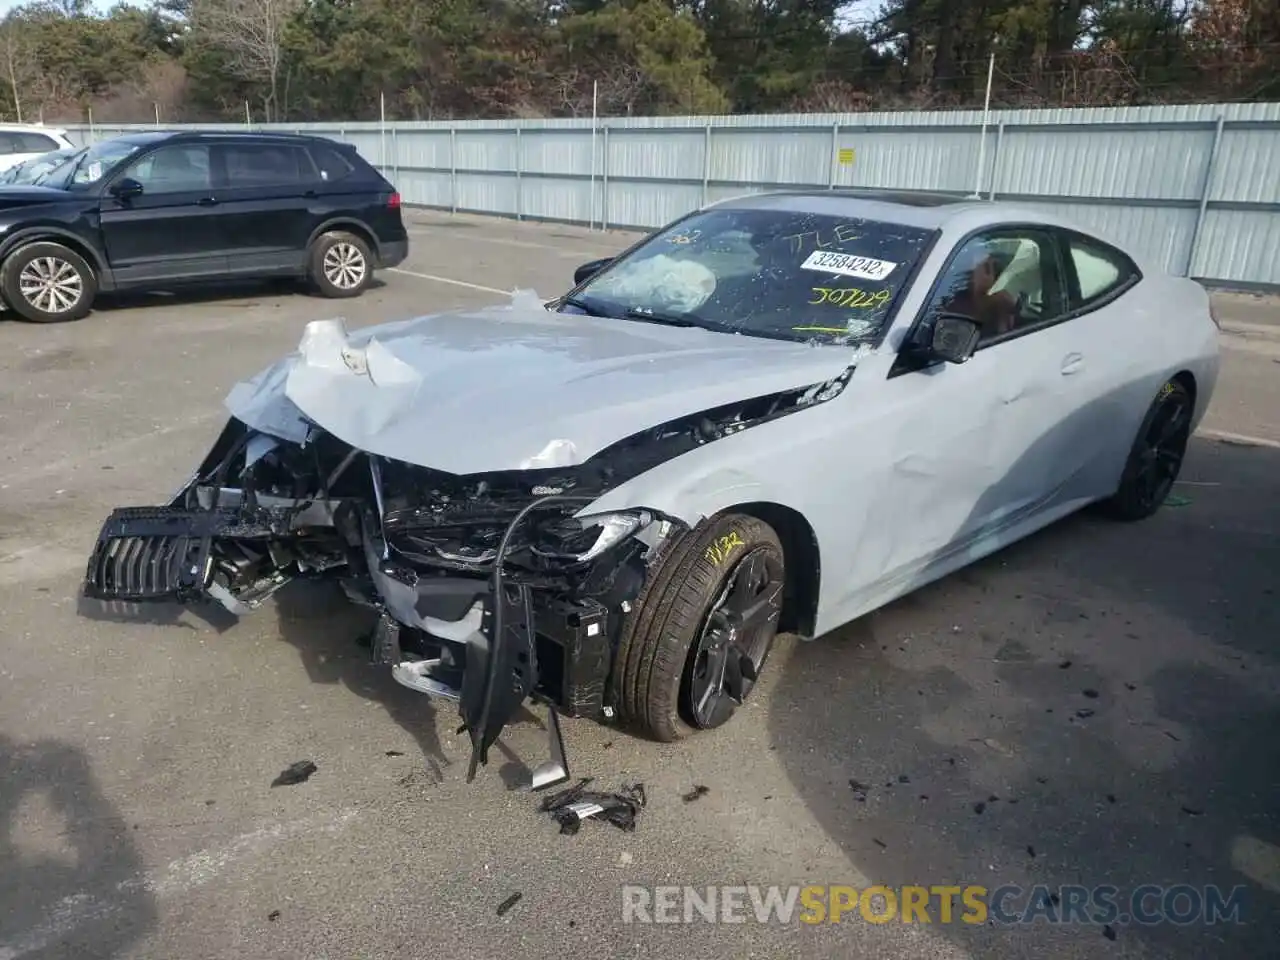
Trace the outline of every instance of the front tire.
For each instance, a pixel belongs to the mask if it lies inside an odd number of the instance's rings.
[[[671,547],[648,578],[622,630],[615,673],[621,722],[636,732],[662,742],[680,740],[698,730],[719,727],[729,720],[757,682],[776,636],[785,582],[784,554],[777,534],[766,522],[743,514],[726,514],[686,534]]]
[[[90,312],[97,292],[96,277],[88,264],[79,254],[62,244],[46,241],[29,244],[12,253],[0,268],[0,290],[7,305],[26,320],[43,323],[67,322],[82,319]]]
[[[372,281],[374,261],[369,245],[357,235],[341,231],[333,231],[322,235],[313,242],[309,257],[308,275],[312,285],[320,295],[329,298],[352,298],[361,295]]]
[[[1102,511],[1113,519],[1130,522],[1146,519],[1156,512],[1168,496],[1179,474],[1189,440],[1194,403],[1191,393],[1180,380],[1172,379],[1162,385],[1141,424],[1123,471],[1120,484],[1115,494],[1100,504]]]

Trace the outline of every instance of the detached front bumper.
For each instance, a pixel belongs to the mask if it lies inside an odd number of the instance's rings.
[[[455,701],[473,745],[468,780],[488,758],[488,750],[530,697],[566,714],[600,720],[612,716],[609,689],[615,623],[607,606],[596,599],[574,599],[503,576],[427,576],[388,557],[375,519],[338,506],[277,500],[248,507],[241,503],[191,510],[178,505],[116,509],[104,522],[88,562],[83,588],[84,596],[104,601],[200,603],[212,599],[238,615],[250,612],[289,581],[301,575],[329,575],[341,580],[352,600],[380,611],[369,654],[373,663],[388,666],[400,684],[431,696]],[[535,774],[535,786],[548,786],[568,776],[556,717],[551,717],[552,764]],[[310,537],[296,525],[304,508],[320,525],[332,524],[333,541],[323,549],[299,550]],[[232,591],[226,573],[251,569]],[[348,551],[341,559],[333,550],[340,536]]]

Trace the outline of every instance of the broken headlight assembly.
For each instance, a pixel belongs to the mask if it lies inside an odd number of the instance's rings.
[[[614,512],[581,517],[564,517],[546,521],[538,525],[530,551],[541,557],[571,564],[587,563],[597,559],[609,550],[648,527],[656,518],[649,511],[636,510]]]

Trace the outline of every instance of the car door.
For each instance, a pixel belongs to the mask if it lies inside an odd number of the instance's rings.
[[[209,145],[199,142],[182,142],[163,145],[139,157],[110,179],[100,201],[101,228],[107,255],[119,284],[170,280],[183,280],[226,275],[227,265],[225,232],[221,223],[223,213],[214,189]],[[138,196],[126,196],[113,193],[125,180],[133,180],[143,188]]]
[[[870,502],[856,509],[857,525],[848,532],[857,548],[850,560],[851,606],[899,595],[943,568],[952,568],[1000,547],[1001,532],[1041,511],[1072,472],[1087,431],[1078,418],[1090,399],[1089,368],[1076,334],[1070,328],[1060,253],[1051,235],[1042,229],[1009,227],[975,234],[958,245],[915,322],[946,313],[969,315],[985,325],[976,353],[963,364],[937,363],[920,368],[900,356],[877,389],[877,401],[856,415],[858,436],[876,438],[867,450],[868,463],[878,477]]]
[[[227,187],[219,194],[225,209],[229,243],[229,265],[232,272],[245,274],[296,273],[304,267],[307,245],[315,219],[312,209],[316,202],[316,188],[319,178],[307,153],[301,146],[280,142],[227,141],[214,146],[215,162],[222,171]]]

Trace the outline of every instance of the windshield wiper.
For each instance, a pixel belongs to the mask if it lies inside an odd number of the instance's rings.
[[[705,326],[705,324],[685,315],[656,312],[646,308],[632,308],[625,311],[620,315],[608,313],[578,297],[568,296],[561,299],[560,304],[576,307],[591,316],[619,319],[627,319],[683,327]]]
[[[644,308],[633,308],[627,310],[623,315],[624,319],[635,320],[682,327],[708,327],[708,325],[687,315],[663,313]]]
[[[594,307],[584,300],[573,296],[565,296],[559,300],[560,306],[572,306],[581,310],[588,316],[599,317],[607,317],[608,315],[601,312],[598,307]]]

